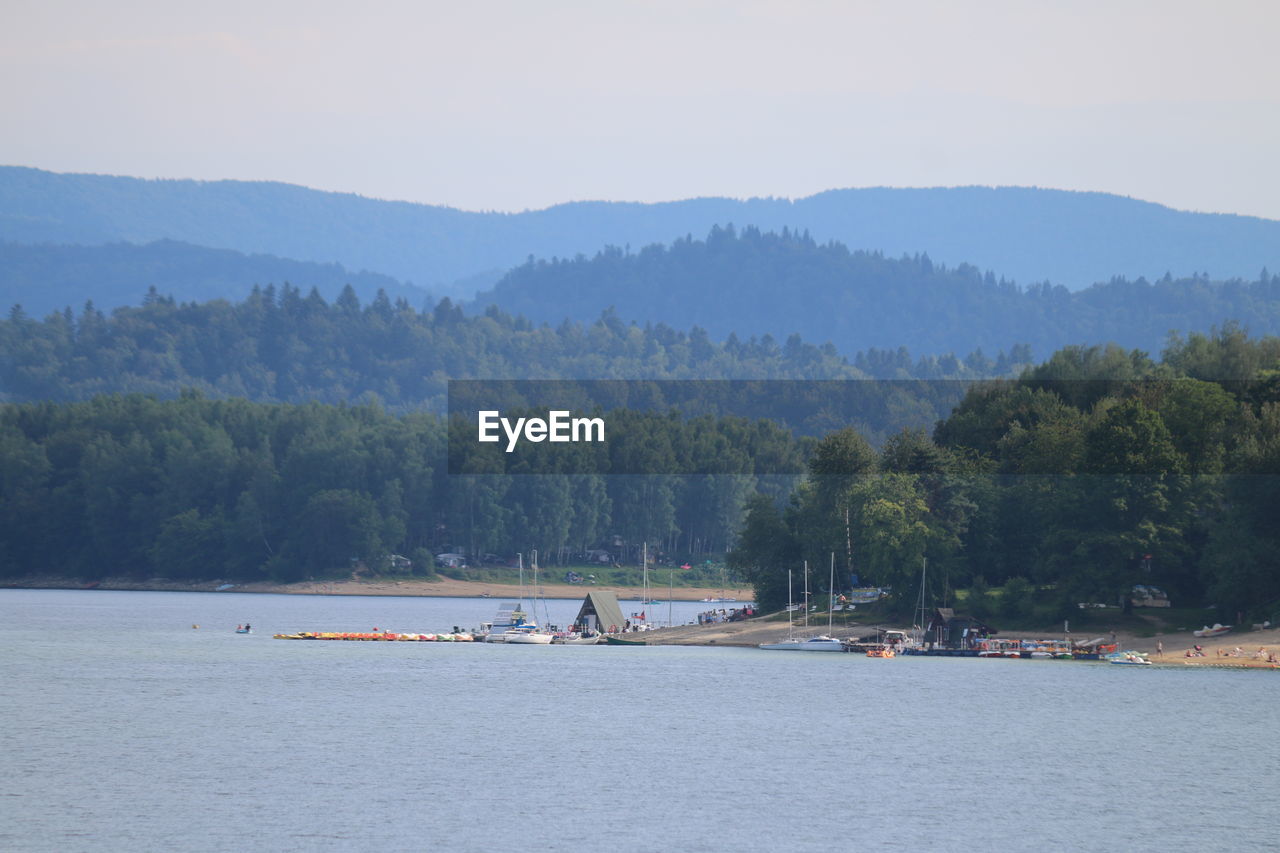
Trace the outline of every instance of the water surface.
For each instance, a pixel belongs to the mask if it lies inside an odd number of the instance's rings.
[[[497,599],[366,598],[0,589],[0,849],[39,851],[166,850],[611,850],[615,851],[1044,850],[1193,851],[1276,848],[1275,787],[1278,673],[1119,667],[1071,662],[802,655],[733,648],[520,646],[472,644],[285,642],[270,633],[303,630],[445,630],[491,618]],[[560,602],[551,615],[567,623],[578,603]],[[258,633],[244,637],[231,629],[247,619]],[[685,621],[708,604],[690,603]]]

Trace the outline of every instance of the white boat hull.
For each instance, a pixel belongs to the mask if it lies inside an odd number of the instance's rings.
[[[553,639],[553,635],[549,633],[519,633],[511,632],[505,641],[508,644],[529,644],[550,645]]]
[[[791,640],[774,643],[759,644],[759,648],[766,650],[816,651],[837,652],[843,651],[843,645],[841,641],[829,638],[814,638],[807,640]]]

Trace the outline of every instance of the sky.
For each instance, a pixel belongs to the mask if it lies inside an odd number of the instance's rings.
[[[262,180],[475,210],[521,210],[586,199],[658,201],[704,196],[798,198],[835,187],[1015,185],[1112,192],[1190,210],[1280,218],[1280,75],[1275,62],[1280,3],[1269,1],[876,2],[665,0],[496,0],[388,2],[119,0],[115,3],[0,0],[0,164],[143,177]]]

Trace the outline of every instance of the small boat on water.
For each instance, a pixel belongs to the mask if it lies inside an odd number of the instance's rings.
[[[252,634],[252,629],[250,625],[247,624],[242,626],[238,625],[235,633],[240,634]]]
[[[504,632],[502,641],[508,644],[550,645],[554,637],[554,632],[539,628],[535,620],[525,620],[521,612],[521,618]],[[535,616],[539,597],[537,578],[538,574],[537,553],[535,549],[531,561],[534,591],[533,598],[533,608]],[[523,566],[522,555],[519,555],[520,568],[521,604],[519,610],[523,611]]]
[[[803,639],[799,638],[792,638],[776,643],[759,644],[759,648],[767,650],[821,651],[843,651],[844,646],[842,641],[825,635],[819,635]]]
[[[1120,651],[1107,656],[1107,663],[1121,665],[1153,665],[1147,657],[1145,653],[1130,651]]]
[[[878,648],[868,649],[866,653],[866,657],[873,658],[884,658],[886,659],[895,657],[894,649],[887,647]]]
[[[592,645],[599,644],[602,640],[602,635],[594,632],[581,632],[572,631],[568,632],[560,632],[555,634],[552,641],[553,644],[570,645]]]
[[[552,643],[554,636],[551,632],[539,630],[536,624],[525,624],[510,629],[505,632],[505,644],[527,644],[548,645]]]

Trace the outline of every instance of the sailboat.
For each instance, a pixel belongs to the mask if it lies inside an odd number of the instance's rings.
[[[843,651],[843,642],[828,635],[817,635],[804,638],[796,638],[793,633],[793,620],[791,614],[793,607],[791,599],[792,577],[789,569],[788,576],[789,602],[788,607],[788,638],[784,641],[760,644],[759,648],[767,650],[824,651]],[[805,628],[808,629],[808,611],[807,607],[808,595],[808,573],[806,560],[804,564],[805,572]],[[831,589],[834,589],[834,555],[833,553]],[[829,620],[828,633],[831,629],[831,605],[829,605]]]
[[[509,644],[527,644],[550,645],[554,637],[553,633],[539,629],[535,620],[516,625],[505,632],[505,642]],[[533,573],[534,595],[534,618],[536,621],[536,606],[538,594],[537,575],[537,554],[536,550],[532,553],[531,565]],[[521,569],[521,607],[523,607],[523,573]]]
[[[661,604],[661,601],[653,599],[650,590],[648,579],[648,572],[647,541],[642,544],[642,597],[641,604],[647,608],[650,605]]]
[[[905,639],[901,644],[900,651],[907,654],[923,654],[926,646],[926,638],[925,634],[929,619],[928,609],[926,604],[927,576],[927,557],[922,557],[922,566],[919,592],[913,614],[913,624],[910,637]]]

